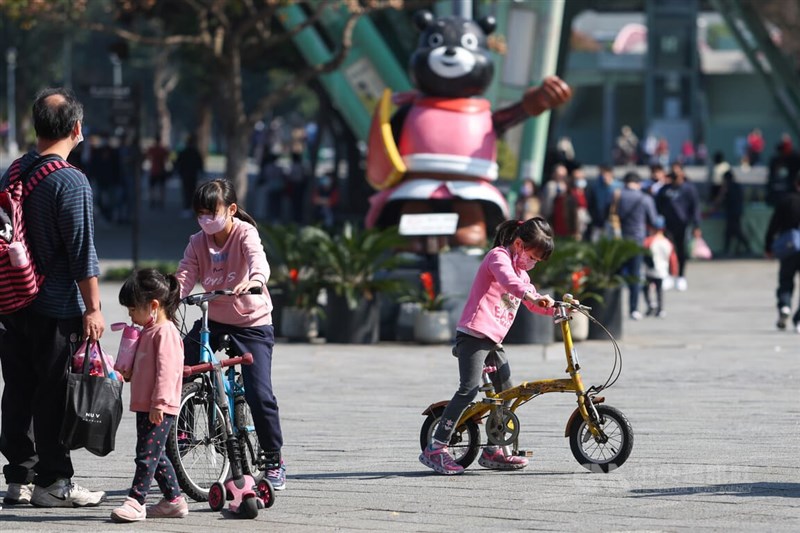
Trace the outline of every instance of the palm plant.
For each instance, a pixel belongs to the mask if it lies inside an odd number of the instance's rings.
[[[315,242],[317,258],[322,278],[322,284],[337,295],[346,299],[349,309],[355,309],[360,299],[372,300],[378,292],[385,293],[395,293],[407,286],[405,281],[386,277],[387,273],[405,262],[395,251],[407,242],[398,233],[396,228],[362,230],[346,225],[341,233],[334,236],[326,235]]]
[[[604,238],[594,243],[585,243],[580,251],[581,255],[580,260],[585,269],[585,286],[590,290],[598,291],[622,286],[628,282],[619,272],[622,266],[628,261],[638,255],[645,253],[645,249],[633,240],[623,239],[612,239]]]
[[[270,283],[278,286],[285,292],[289,306],[320,314],[321,308],[316,301],[323,286],[317,253],[318,243],[329,236],[322,229],[311,226],[300,227],[293,225],[273,225],[261,229],[271,270]]]

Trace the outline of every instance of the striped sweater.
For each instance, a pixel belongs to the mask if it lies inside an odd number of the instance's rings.
[[[45,280],[36,299],[28,308],[43,315],[55,318],[68,318],[82,315],[85,308],[76,282],[99,275],[99,265],[94,244],[93,200],[91,187],[85,175],[75,168],[65,168],[53,172],[37,185],[23,205],[26,227],[26,236],[39,271],[45,276]],[[21,171],[25,172],[40,155],[35,151],[31,151],[21,157]],[[0,190],[8,185],[9,176],[7,171],[0,179]]]

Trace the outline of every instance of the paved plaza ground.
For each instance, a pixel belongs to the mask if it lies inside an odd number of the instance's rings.
[[[129,526],[110,523],[109,512],[124,499],[132,479],[135,435],[133,415],[126,412],[117,439],[117,450],[105,459],[75,451],[75,481],[91,489],[108,491],[108,501],[93,509],[6,508],[0,511],[0,531],[209,531],[503,531],[532,530],[559,531],[800,531],[800,404],[795,396],[800,370],[800,334],[775,331],[774,289],[778,263],[764,260],[693,262],[688,267],[689,292],[667,292],[667,318],[625,323],[621,343],[625,366],[617,385],[605,393],[608,402],[628,415],[636,436],[629,462],[610,474],[591,474],[574,461],[563,429],[575,405],[573,395],[544,395],[521,409],[521,445],[535,454],[526,470],[509,473],[489,471],[474,464],[462,477],[436,476],[418,462],[421,412],[429,403],[450,398],[457,385],[457,365],[447,345],[382,344],[366,346],[277,343],[274,356],[274,384],[281,408],[288,476],[287,490],[279,493],[275,505],[250,522],[210,511],[205,503],[191,503],[189,516],[181,520],[153,520]],[[564,376],[563,348],[556,344],[545,346],[507,346],[515,380]],[[612,366],[612,351],[608,342],[590,341],[577,344],[587,384],[603,382]],[[101,256],[123,259],[126,236],[110,226],[98,225],[98,247]],[[168,244],[173,232],[179,257],[193,220],[167,228],[155,217],[148,226]],[[117,302],[118,283],[102,283],[102,301],[108,324],[127,318]],[[108,331],[103,340],[113,351],[119,343],[118,334]]]

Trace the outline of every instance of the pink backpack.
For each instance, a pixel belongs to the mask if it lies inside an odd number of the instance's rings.
[[[9,185],[0,192],[0,314],[10,314],[30,304],[35,298],[45,277],[39,272],[28,245],[22,207],[24,202],[38,183],[53,171],[72,166],[58,156],[49,155],[41,157],[34,162],[25,173],[20,173],[20,159],[16,160],[9,169]]]

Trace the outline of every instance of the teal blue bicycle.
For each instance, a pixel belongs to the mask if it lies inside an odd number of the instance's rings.
[[[217,354],[211,349],[208,321],[208,303],[217,297],[234,295],[231,290],[219,290],[186,296],[181,303],[199,307],[201,313],[200,346],[200,361],[198,365],[184,367],[184,377],[190,380],[183,386],[179,413],[167,442],[166,452],[174,467],[181,489],[195,501],[208,501],[212,510],[220,511],[228,500],[232,512],[251,518],[257,517],[258,509],[271,507],[275,500],[274,488],[264,475],[264,459],[247,402],[239,365],[252,364],[252,354],[234,354],[229,336],[222,336]],[[255,287],[249,293],[258,294],[261,290]],[[183,332],[186,324],[184,311]]]

